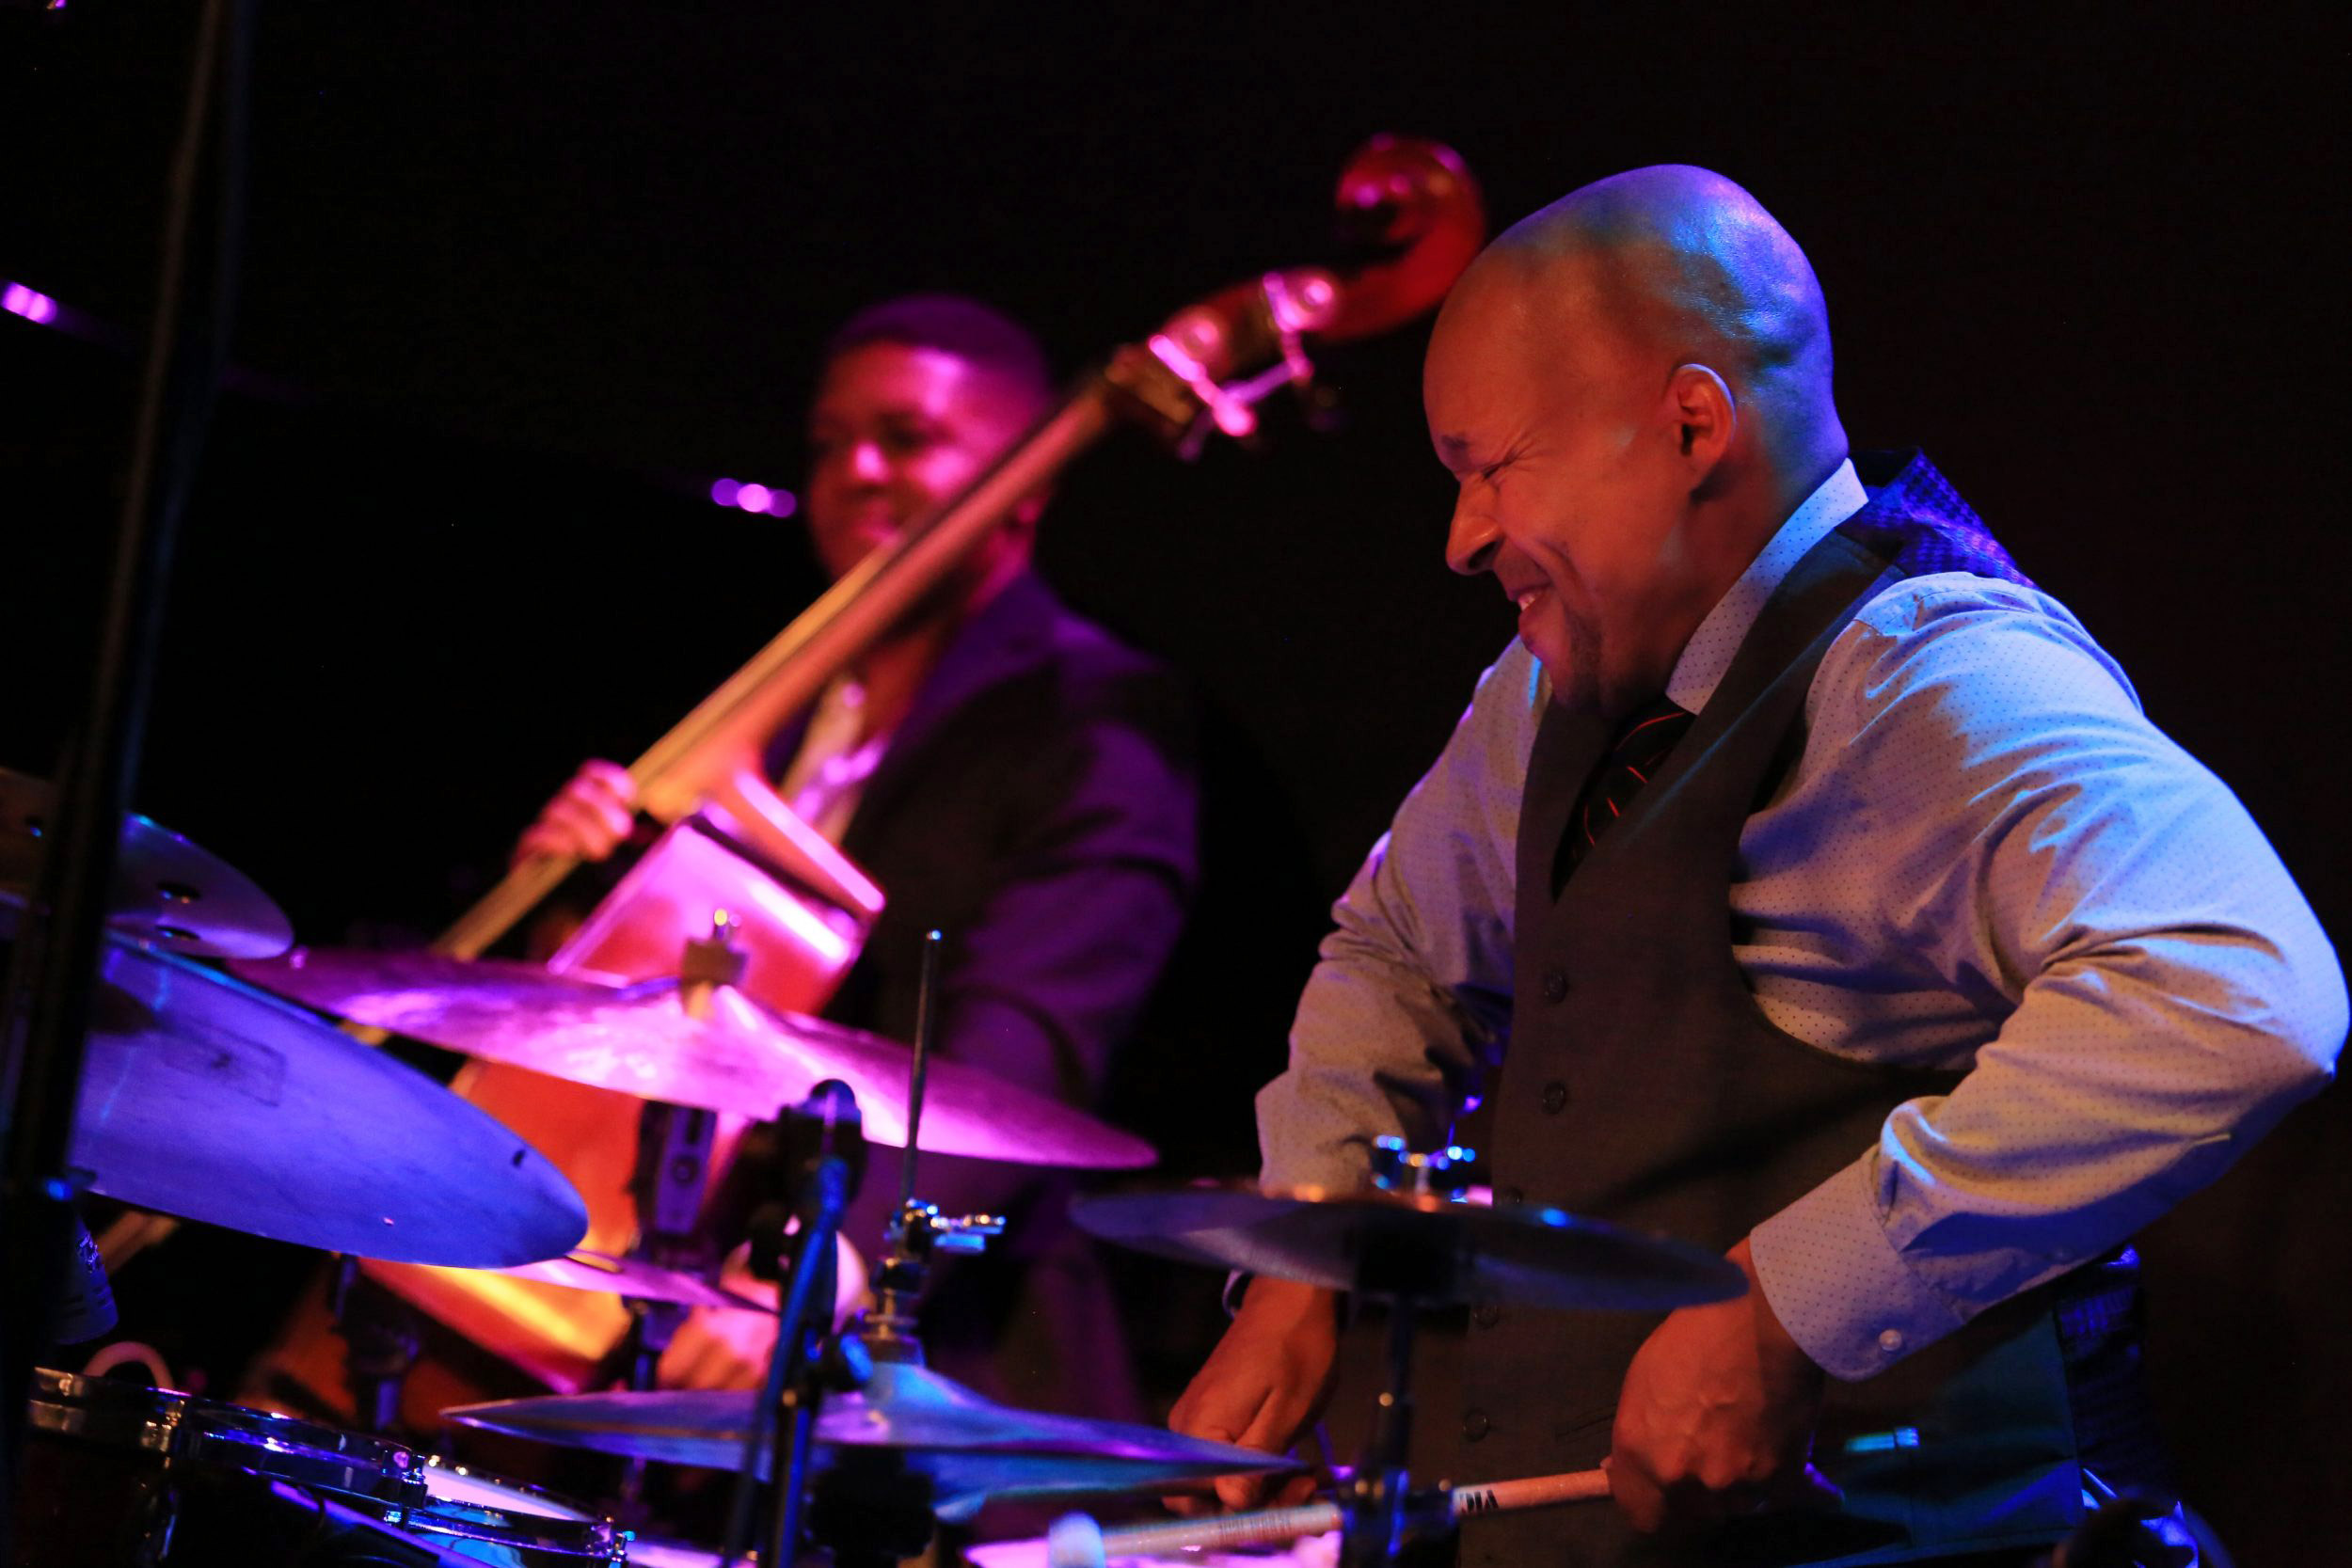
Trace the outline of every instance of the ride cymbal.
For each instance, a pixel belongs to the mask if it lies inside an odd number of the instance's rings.
[[[582,1239],[588,1219],[580,1194],[542,1155],[494,1119],[420,1072],[294,1007],[188,960],[109,941],[101,958],[69,1161],[92,1191],[119,1201],[311,1247],[383,1259],[493,1268],[561,1255]]]
[[[524,963],[457,959],[435,954],[298,949],[281,958],[231,966],[257,986],[339,1016],[489,1060],[637,1098],[765,1119],[829,1078],[846,1082],[857,1096],[868,1141],[903,1148],[912,1052],[898,1043],[807,1016],[771,1010],[734,988],[654,980],[614,987]],[[1025,1164],[1112,1169],[1149,1166],[1156,1158],[1149,1144],[1056,1101],[955,1061],[934,1058],[929,1069],[920,1131],[922,1150]]]
[[[1250,1188],[1211,1188],[1083,1196],[1073,1202],[1073,1218],[1096,1236],[1171,1258],[1340,1290],[1406,1297],[1420,1305],[1477,1303],[1548,1307],[1662,1310],[1738,1296],[1746,1287],[1738,1266],[1705,1249],[1546,1208],[1479,1206],[1431,1194],[1333,1193],[1310,1187],[1269,1192]]]

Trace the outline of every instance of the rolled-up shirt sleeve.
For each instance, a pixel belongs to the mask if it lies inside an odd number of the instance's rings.
[[[1755,1231],[1753,1252],[1766,1296],[1802,1347],[1834,1376],[1866,1378],[2013,1294],[2102,1254],[2219,1174],[2294,1105],[2328,1081],[2347,1026],[2344,976],[2320,926],[2247,811],[2218,780],[2145,720],[2127,683],[2074,620],[2027,591],[1977,586],[1905,593],[1876,603],[1836,642],[1816,679],[1809,747],[1839,746],[1823,819],[1871,838],[1875,871],[1862,944],[1927,972],[1909,976],[1970,1000],[1994,1032],[1962,1060],[1915,1064],[1968,1068],[1949,1095],[1909,1101],[1891,1114],[1875,1147]]]
[[[1526,764],[1548,696],[1538,665],[1517,641],[1482,676],[1472,702],[1432,769],[1414,788],[1341,899],[1296,1012],[1287,1069],[1257,1097],[1264,1184],[1354,1189],[1368,1180],[1370,1142],[1382,1134],[1403,1135],[1419,1148],[1435,1144],[1505,1028],[1509,1008],[1515,841]]]

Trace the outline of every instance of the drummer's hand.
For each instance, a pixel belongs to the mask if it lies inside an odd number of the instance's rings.
[[[775,1338],[776,1318],[756,1311],[698,1307],[690,1311],[658,1361],[657,1386],[665,1389],[754,1391],[763,1386],[769,1354]]]
[[[751,1310],[695,1308],[688,1313],[657,1365],[657,1384],[662,1387],[733,1391],[755,1390],[763,1386],[776,1325],[773,1316]],[[838,1328],[872,1301],[866,1288],[866,1270],[863,1259],[846,1237],[837,1237],[834,1325]],[[718,1282],[730,1291],[773,1309],[781,1293],[776,1283],[759,1279],[750,1272],[747,1244],[738,1247],[725,1261]]]
[[[609,761],[590,760],[565,784],[516,842],[512,858],[516,863],[537,855],[563,855],[592,862],[607,859],[634,828],[637,795],[634,784],[626,769]]]
[[[1338,1335],[1338,1296],[1328,1290],[1263,1276],[1250,1281],[1233,1323],[1170,1413],[1169,1427],[1180,1433],[1275,1452],[1286,1450],[1325,1401],[1334,1372]],[[1311,1476],[1280,1480],[1246,1476],[1216,1480],[1216,1499],[1230,1509],[1248,1508],[1263,1501],[1279,1507],[1304,1500],[1313,1485]],[[1213,1511],[1200,1497],[1171,1497],[1165,1500],[1178,1513],[1197,1514]],[[1269,1500],[1268,1488],[1280,1488]]]
[[[1834,1503],[1838,1494],[1807,1462],[1825,1375],[1783,1327],[1759,1286],[1745,1239],[1727,1255],[1748,1277],[1749,1291],[1733,1300],[1672,1312],[1636,1353],[1623,1382],[1607,1467],[1614,1501],[1637,1529],[1657,1530],[1669,1518],[1714,1519],[1781,1507]]]

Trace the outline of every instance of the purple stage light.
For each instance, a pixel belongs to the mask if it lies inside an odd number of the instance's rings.
[[[709,490],[709,499],[717,505],[781,517],[791,517],[797,511],[797,499],[791,491],[754,483],[742,483],[723,477],[713,482]]]
[[[21,283],[10,281],[0,292],[0,309],[39,325],[45,325],[54,321],[57,312],[57,303],[52,298]]]

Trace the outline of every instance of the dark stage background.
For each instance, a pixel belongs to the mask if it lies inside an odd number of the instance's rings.
[[[1832,302],[1848,426],[1861,446],[1919,442],[2132,673],[2151,714],[2238,788],[2337,934],[2352,913],[2340,817],[2342,202],[2345,38],[2313,7],[2164,28],[2135,8],[1829,12],[1338,7],[1046,9],[653,4],[320,6],[264,2],[255,64],[251,220],[235,358],[277,386],[222,403],[183,536],[138,801],[258,877],[315,942],[428,934],[450,918],[536,805],[583,755],[631,756],[804,603],[818,579],[792,526],[703,499],[713,476],[791,484],[815,346],[855,306],[912,287],[977,292],[1032,322],[1068,370],[1237,276],[1330,253],[1329,183],[1349,149],[1383,128],[1439,136],[1463,151],[1502,222],[1618,167],[1674,159],[1712,165],[1747,183],[1809,248]],[[1437,747],[1512,624],[1492,584],[1450,578],[1439,557],[1450,491],[1419,427],[1421,325],[1330,357],[1347,422],[1324,436],[1279,416],[1263,452],[1217,449],[1189,468],[1123,436],[1069,475],[1042,554],[1074,602],[1191,672],[1212,711],[1213,870],[1202,930],[1138,1079],[1186,1169],[1232,1168],[1327,901]],[[2252,1563],[2317,1562],[2346,1449],[2344,1095],[2332,1091],[2153,1238],[2165,1413],[2194,1493]],[[144,324],[191,8],[77,0],[64,13],[0,12],[0,274],[128,329]],[[89,610],[129,423],[130,360],[103,345],[0,315],[1,765],[46,771],[83,682]],[[1166,1379],[1213,1325],[1170,1325]]]

